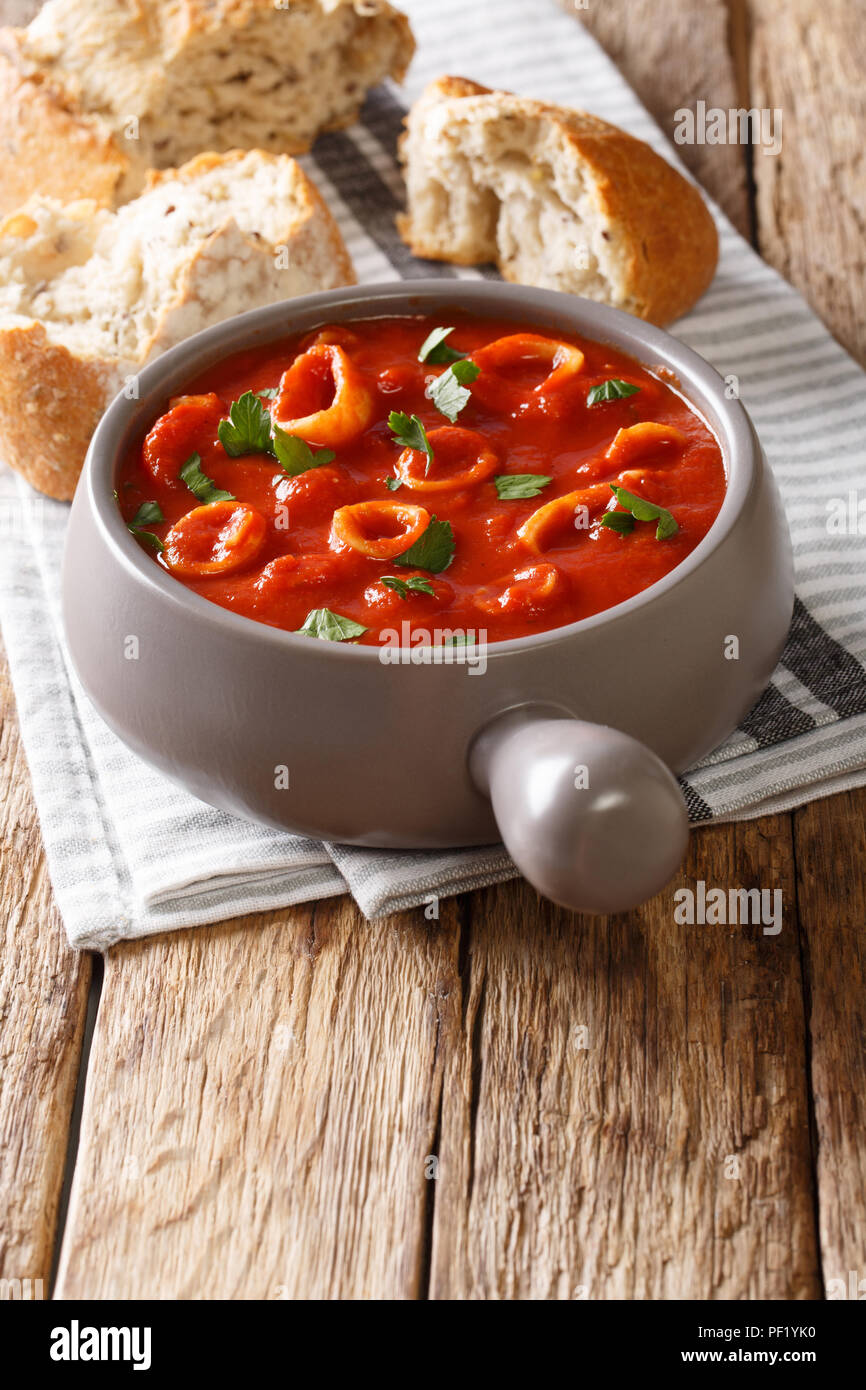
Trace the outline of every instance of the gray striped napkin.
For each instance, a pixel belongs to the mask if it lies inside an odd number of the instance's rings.
[[[40,498],[7,472],[0,472],[0,563],[4,567],[0,610],[52,878],[71,944],[101,949],[115,941],[350,891],[368,917],[511,877],[515,869],[502,848],[434,853],[396,853],[327,845],[253,826],[201,805],[140,762],[101,723],[68,668],[59,621],[58,569],[68,508]],[[866,459],[866,378],[797,295],[717,214],[722,246],[721,266],[711,290],[675,331],[726,376],[735,375],[781,485],[794,541],[799,596],[789,642],[770,688],[734,735],[682,780],[693,821],[746,818],[866,783],[866,536],[856,534],[857,490]],[[483,82],[587,109],[629,129],[675,160],[674,153],[592,38],[549,0],[404,0],[420,44],[405,92],[381,88],[368,99],[360,125],[322,138],[305,164],[337,216],[362,282],[435,275],[461,280],[494,273],[416,262],[398,239],[393,222],[402,197],[394,150],[404,107],[432,77],[456,70]],[[848,526],[831,524],[844,511]]]

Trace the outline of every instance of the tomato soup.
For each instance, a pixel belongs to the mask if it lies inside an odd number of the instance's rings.
[[[213,602],[261,623],[319,638],[375,645],[483,639],[492,642],[549,630],[609,608],[649,587],[679,565],[707,533],[724,499],[725,475],[720,448],[709,428],[665,377],[609,346],[574,336],[530,331],[523,324],[451,314],[443,322],[421,317],[382,318],[339,324],[234,355],[189,384],[124,460],[117,491],[121,515],[144,548],[179,582]]]

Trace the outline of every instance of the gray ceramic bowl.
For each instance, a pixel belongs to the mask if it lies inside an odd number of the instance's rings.
[[[116,398],[96,430],[73,505],[64,566],[64,612],[70,652],[83,684],[106,722],[132,749],[206,802],[271,826],[362,846],[424,848],[490,843],[502,837],[520,868],[542,893],[573,909],[607,913],[630,908],[664,885],[686,849],[687,819],[674,774],[685,769],[729,735],[765,688],[785,640],[794,602],[790,541],[775,485],[747,414],[704,360],[657,328],[589,301],[550,292],[492,283],[437,280],[337,290],[253,311],[209,329],[170,351],[141,373],[139,399]],[[607,341],[648,365],[670,367],[721,443],[728,481],[724,504],[708,535],[678,568],[643,593],[603,613],[549,632],[490,645],[484,662],[422,665],[383,665],[380,649],[325,642],[281,631],[233,614],[191,592],[154,564],[127,531],[112,496],[123,453],[188,381],[230,353],[328,322],[369,316],[429,313],[442,323],[453,307]],[[739,659],[727,659],[726,642],[739,639]],[[138,659],[129,660],[129,636],[137,637]]]

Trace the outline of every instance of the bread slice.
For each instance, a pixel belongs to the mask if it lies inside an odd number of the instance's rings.
[[[26,29],[0,30],[0,145],[4,158],[0,194],[0,214],[11,211],[36,191],[64,200],[88,196],[109,207],[137,195],[145,185],[147,169],[174,167],[202,152],[254,147],[278,154],[305,152],[319,133],[353,121],[368,89],[387,75],[402,77],[415,48],[407,18],[382,0],[88,0],[50,0]]]
[[[717,236],[713,220],[697,189],[641,141],[591,115],[488,89],[465,79],[445,76],[429,86],[407,117],[401,150],[408,188],[408,213],[399,220],[400,232],[416,256],[468,265],[495,262],[507,280],[574,293],[598,300],[660,324],[684,314],[710,284],[718,258]]]
[[[98,208],[92,199],[65,205],[54,199],[34,198],[0,224],[0,456],[42,491],[57,499],[71,497],[94,426],[111,398],[123,387],[133,391],[135,375],[145,363],[194,332],[246,309],[355,281],[352,265],[338,229],[316,189],[293,159],[257,151],[237,151],[222,155],[202,155],[177,170],[154,175],[149,190],[116,212]]]

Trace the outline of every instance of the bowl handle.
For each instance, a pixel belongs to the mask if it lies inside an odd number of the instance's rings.
[[[566,908],[580,912],[607,915],[630,910],[658,892],[672,877],[685,854],[688,838],[688,814],[678,783],[664,762],[643,743],[613,728],[522,707],[495,718],[476,738],[470,751],[469,768],[476,786],[490,798],[503,840],[520,871],[542,894]]]

